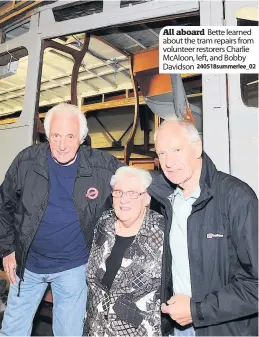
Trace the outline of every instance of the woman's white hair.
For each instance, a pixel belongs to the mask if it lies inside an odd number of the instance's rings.
[[[50,127],[51,121],[54,115],[54,114],[58,114],[71,113],[71,115],[73,115],[78,116],[80,127],[80,139],[81,143],[83,142],[86,137],[88,133],[87,121],[86,120],[85,116],[80,109],[76,106],[69,104],[65,103],[61,103],[51,108],[46,114],[44,121],[44,127],[46,135],[46,136],[49,140],[50,132]]]
[[[184,120],[175,119],[175,120],[164,121],[158,128],[155,133],[154,136],[154,141],[156,141],[157,135],[161,129],[169,124],[177,123],[179,125],[185,128],[185,130],[191,143],[194,143],[201,139],[198,131],[194,125],[191,122]]]
[[[133,176],[138,178],[144,190],[146,190],[149,186],[151,184],[152,180],[151,174],[147,171],[143,169],[134,167],[132,166],[123,166],[119,168],[118,168],[114,175],[111,178],[110,184],[113,189],[115,185],[119,179],[121,179],[122,175],[124,178],[126,175],[129,176]]]

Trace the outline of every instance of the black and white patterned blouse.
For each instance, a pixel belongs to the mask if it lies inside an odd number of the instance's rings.
[[[101,283],[106,270],[106,259],[109,257],[115,242],[115,224],[117,219],[113,209],[104,212],[97,225],[93,243],[88,263],[87,278],[89,290],[88,298],[87,315],[84,328],[84,335],[97,336],[161,336],[161,324],[160,295],[162,262],[164,227],[164,218],[159,214],[151,210],[147,209],[142,225],[133,242],[126,250],[121,265],[109,290]]]

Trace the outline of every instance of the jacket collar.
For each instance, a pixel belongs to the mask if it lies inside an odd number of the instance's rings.
[[[200,183],[199,181],[201,191],[200,196],[193,204],[193,207],[199,206],[199,208],[200,208],[204,207],[207,202],[213,197],[213,192],[211,187],[214,176],[217,170],[211,159],[209,157],[205,152],[203,152],[202,157],[202,171],[201,169]]]
[[[92,166],[89,160],[92,154],[92,148],[84,145],[81,145],[79,148],[78,153],[79,157],[78,176],[91,176],[92,174]]]
[[[200,180],[200,183],[203,182],[207,185],[207,187],[211,188],[211,185],[214,178],[214,176],[217,171],[217,170],[214,164],[208,155],[204,152],[202,154],[202,168]]]
[[[48,152],[50,148],[49,145],[48,141],[47,143],[41,144],[39,145],[38,150],[35,157],[33,165],[33,169],[34,171],[48,180]]]
[[[40,145],[40,149],[36,155],[33,166],[33,170],[37,173],[43,176],[44,178],[49,179],[48,155],[49,150],[50,152],[50,147],[48,141],[47,143],[41,144]],[[79,165],[78,167],[77,176],[91,176],[92,174],[92,170],[91,165],[89,159],[92,153],[92,149],[89,147],[82,145],[79,148],[78,152],[79,160]]]

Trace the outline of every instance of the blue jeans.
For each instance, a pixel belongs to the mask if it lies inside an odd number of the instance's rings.
[[[10,285],[6,311],[5,311],[0,335],[13,336],[31,336],[32,324],[35,314],[49,283],[51,284],[53,299],[53,332],[55,336],[82,336],[83,330],[84,319],[86,311],[87,291],[86,276],[86,265],[81,265],[83,266],[57,273],[49,274],[37,274],[25,269],[24,279],[21,283],[20,290],[20,297],[17,296],[18,290],[19,279],[16,275],[16,285]]]
[[[192,325],[190,326],[189,326],[185,328],[183,328],[180,330],[176,328],[174,330],[174,336],[195,336],[195,331]]]

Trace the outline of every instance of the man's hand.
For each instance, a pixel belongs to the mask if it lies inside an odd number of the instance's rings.
[[[9,280],[11,284],[15,284],[16,283],[15,276],[16,263],[15,252],[14,252],[3,258],[3,266]]]
[[[169,299],[167,302],[167,306],[165,303],[162,304],[161,309],[162,312],[170,315],[170,317],[182,326],[188,325],[188,324],[192,323],[192,319],[190,305],[190,297],[182,294],[177,294]]]

